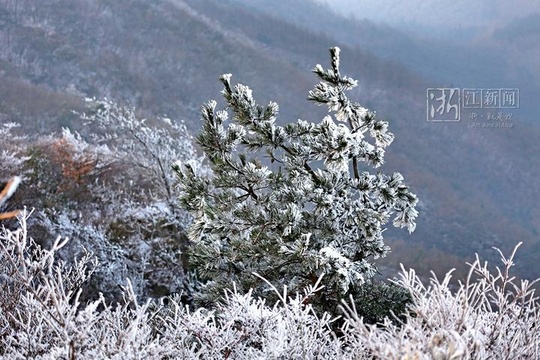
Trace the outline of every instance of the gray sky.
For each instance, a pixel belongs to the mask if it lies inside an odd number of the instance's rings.
[[[474,27],[483,32],[502,26],[513,19],[523,17],[533,12],[540,12],[540,0],[477,0],[473,1],[467,0],[377,0],[319,0],[346,15],[353,14],[358,18],[366,18],[376,22],[384,23],[399,28],[406,27],[410,29],[416,25],[446,31],[450,29],[456,29]]]

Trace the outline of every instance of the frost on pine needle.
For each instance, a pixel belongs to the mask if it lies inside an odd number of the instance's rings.
[[[339,48],[331,48],[331,70],[317,65],[313,71],[321,81],[308,94],[308,100],[327,107],[330,113],[319,122],[299,121],[282,126],[277,123],[279,107],[273,101],[264,106],[257,103],[250,88],[242,84],[233,85],[231,73],[221,76],[225,106],[222,110],[213,99],[202,106],[202,132],[196,137],[212,171],[202,175],[190,162],[176,162],[175,167],[179,179],[182,205],[195,217],[188,235],[193,244],[190,254],[190,263],[199,278],[197,296],[201,304],[213,304],[222,297],[223,291],[233,280],[241,291],[253,290],[254,294],[275,299],[265,283],[253,277],[252,271],[277,284],[287,284],[293,292],[312,284],[323,273],[325,286],[313,301],[320,309],[337,311],[339,300],[355,293],[376,271],[372,260],[389,252],[382,235],[386,225],[393,215],[393,225],[413,231],[415,226],[417,198],[403,182],[403,177],[398,173],[388,176],[379,171],[375,176],[368,171],[384,164],[384,150],[394,140],[386,122],[375,118],[375,113],[348,99],[345,93],[357,85],[357,81],[341,74],[339,67]],[[303,239],[309,235],[308,247]]]

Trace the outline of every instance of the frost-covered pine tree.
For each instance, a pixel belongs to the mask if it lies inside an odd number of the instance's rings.
[[[177,163],[175,168],[179,176],[182,202],[195,218],[189,234],[192,245],[190,261],[201,283],[197,297],[203,304],[217,301],[233,281],[241,292],[254,288],[254,294],[268,297],[273,293],[262,277],[279,288],[285,284],[292,293],[315,283],[320,276],[324,287],[312,302],[320,308],[334,312],[341,298],[355,294],[355,290],[373,276],[376,270],[371,260],[388,254],[389,248],[383,242],[384,227],[393,215],[394,227],[407,227],[410,233],[415,227],[417,197],[404,185],[402,174],[369,173],[369,169],[383,165],[385,148],[393,141],[394,135],[388,131],[388,122],[376,119],[375,113],[348,99],[345,92],[357,86],[357,81],[341,75],[339,67],[339,47],[331,48],[331,68],[326,70],[319,64],[312,71],[321,79],[307,98],[319,105],[326,105],[331,114],[318,123],[301,120],[282,126],[275,124],[279,106],[272,101],[264,107],[256,103],[249,88],[243,84],[231,85],[231,74],[224,74],[220,79],[224,86],[222,94],[226,102],[225,110],[218,110],[216,101],[209,101],[202,109],[203,128],[197,139],[213,171],[212,176],[199,171],[196,162]]]

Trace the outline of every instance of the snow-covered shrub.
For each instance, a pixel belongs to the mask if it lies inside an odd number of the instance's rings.
[[[150,125],[148,120],[139,118],[132,107],[122,106],[112,101],[87,99],[88,107],[88,113],[81,114],[81,118],[89,126],[99,131],[89,133],[94,143],[108,146],[111,150],[110,154],[118,164],[124,165],[121,178],[111,176],[118,184],[108,184],[124,187],[128,191],[133,187],[137,187],[137,192],[131,195],[138,200],[148,197],[162,200],[168,207],[166,212],[172,221],[176,221],[187,227],[189,220],[186,212],[181,209],[175,189],[176,180],[172,168],[173,163],[180,161],[200,161],[192,142],[192,138],[182,121],[173,121],[165,116],[154,119],[154,124]]]
[[[334,320],[326,313],[317,313],[309,300],[320,291],[321,278],[303,292],[289,295],[286,289],[278,290],[264,280],[279,299],[275,304],[253,296],[253,292],[241,293],[232,284],[223,301],[210,310],[203,308],[192,310],[185,306],[177,296],[140,302],[128,280],[124,289],[122,302],[112,305],[101,296],[91,302],[80,302],[81,289],[99,266],[88,253],[83,253],[70,266],[56,259],[57,252],[70,241],[57,238],[48,249],[41,248],[26,233],[26,216],[20,216],[21,227],[15,230],[1,229],[0,237],[0,358],[9,359],[298,359],[538,359],[540,313],[531,283],[526,281],[517,282],[510,274],[513,256],[503,259],[504,267],[492,273],[479,259],[471,265],[471,277],[454,293],[448,287],[450,272],[441,282],[434,278],[429,287],[424,286],[412,270],[402,272],[398,285],[410,292],[413,302],[399,327],[389,320],[376,326],[366,324],[358,317],[353,305],[346,306],[347,319],[338,338],[331,329]]]
[[[335,358],[341,354],[340,344],[331,334],[328,326],[331,321],[328,315],[316,316],[311,307],[304,304],[317,288],[313,287],[304,294],[289,298],[285,292],[282,296],[282,303],[271,307],[261,299],[254,299],[251,294],[241,294],[235,291],[229,292],[225,303],[210,312],[202,308],[191,311],[183,305],[178,297],[160,301],[150,301],[139,303],[129,281],[124,290],[124,303],[111,306],[102,297],[90,303],[80,303],[81,285],[88,280],[96,265],[88,254],[76,260],[73,267],[66,267],[65,263],[56,261],[55,255],[68,241],[57,238],[50,250],[43,249],[27,236],[26,217],[20,217],[21,227],[14,231],[4,229],[0,235],[0,258],[5,265],[1,268],[0,356],[7,358],[80,359],[166,359],[174,358],[199,359]]]
[[[92,144],[110,149],[109,155],[110,169],[102,174],[94,189],[102,204],[107,204],[106,208],[100,210],[101,216],[109,219],[107,234],[111,241],[125,249],[134,284],[133,274],[136,270],[140,275],[139,279],[146,284],[146,290],[137,294],[159,296],[182,291],[184,287],[184,271],[187,240],[184,229],[188,227],[191,219],[188,213],[182,209],[175,188],[176,180],[172,166],[176,161],[189,161],[200,164],[200,159],[192,143],[192,138],[182,121],[174,121],[166,117],[158,117],[154,119],[141,119],[132,108],[120,105],[112,101],[87,99],[88,112],[80,115],[87,126],[86,136]]]
[[[211,177],[192,162],[177,163],[182,202],[195,218],[189,233],[193,246],[189,260],[202,283],[198,298],[204,305],[216,302],[233,280],[242,291],[253,290],[257,296],[273,296],[266,284],[251,273],[256,272],[275,284],[288,285],[293,292],[312,285],[323,273],[325,286],[312,301],[322,309],[336,312],[341,299],[355,293],[376,271],[372,259],[385,255],[389,250],[383,241],[384,227],[393,215],[393,226],[415,230],[417,198],[404,183],[401,174],[368,173],[368,167],[377,168],[384,163],[384,150],[394,140],[386,121],[376,119],[375,113],[348,99],[344,93],[357,85],[357,81],[339,74],[339,48],[331,48],[331,69],[325,70],[318,64],[313,71],[321,79],[307,97],[319,105],[325,105],[334,116],[328,115],[319,123],[298,120],[283,127],[276,124],[278,104],[271,102],[264,107],[256,103],[249,88],[241,84],[231,86],[231,74],[221,76],[226,109],[218,110],[215,100],[205,104],[202,111],[203,129],[197,139],[213,170]]]
[[[175,176],[171,166],[177,160],[198,162],[198,158],[189,134],[183,125],[164,118],[146,121],[137,118],[133,110],[108,101],[89,101],[87,113],[80,116],[86,125],[79,134],[66,128],[61,133],[28,137],[16,136],[16,124],[0,125],[0,185],[15,175],[22,175],[23,180],[19,190],[3,210],[35,208],[34,216],[29,219],[28,230],[45,248],[51,246],[50,240],[56,234],[67,236],[72,240],[57,254],[66,261],[72,261],[72,254],[80,254],[84,247],[93,253],[106,267],[100,268],[86,286],[82,298],[94,298],[100,290],[107,300],[120,300],[120,286],[125,286],[125,278],[130,277],[135,292],[141,297],[158,296],[181,292],[185,288],[184,280],[185,248],[187,240],[184,230],[190,220],[188,213],[180,208],[174,186]]]
[[[78,133],[74,133],[66,128],[59,134],[51,134],[28,139],[24,153],[27,157],[24,168],[27,175],[22,183],[25,188],[24,194],[30,195],[25,199],[20,200],[23,205],[34,206],[39,209],[43,208],[60,209],[65,208],[81,210],[82,205],[92,203],[97,199],[94,190],[94,185],[101,175],[111,164],[109,148],[102,146],[95,146],[86,142]]]
[[[13,134],[13,129],[18,127],[19,125],[15,123],[6,123],[1,125],[0,126],[0,181],[6,180],[13,176],[22,175],[23,171],[23,165],[29,158],[23,154],[25,149],[24,144],[26,137]]]
[[[55,261],[56,252],[64,246],[67,239],[56,238],[50,250],[43,249],[27,236],[26,214],[20,216],[21,227],[13,232],[4,228],[0,236],[1,290],[1,315],[0,319],[1,339],[0,350],[2,354],[14,358],[30,358],[49,353],[50,349],[59,338],[71,338],[84,331],[84,322],[77,322],[81,286],[88,278],[94,266],[88,254],[76,260],[74,267],[67,266],[64,262]]]
[[[383,325],[368,325],[356,315],[354,306],[346,306],[349,315],[344,332],[352,355],[362,359],[365,355],[378,359],[537,359],[540,355],[540,314],[538,298],[535,294],[534,285],[537,281],[518,280],[509,272],[514,265],[513,259],[519,244],[508,259],[499,251],[504,266],[491,273],[486,262],[482,262],[478,257],[470,266],[469,276],[454,293],[449,288],[452,270],[440,281],[434,274],[429,286],[424,285],[412,269],[407,271],[403,268],[399,279],[395,283],[407,290],[412,296],[412,304],[407,315],[402,323],[397,325],[386,319]]]

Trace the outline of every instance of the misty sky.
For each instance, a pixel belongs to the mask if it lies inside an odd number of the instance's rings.
[[[526,16],[534,12],[540,12],[540,1],[520,0],[509,1],[505,0],[478,0],[474,1],[464,0],[411,0],[407,1],[397,0],[320,0],[336,10],[346,15],[354,14],[358,19],[366,18],[376,22],[388,24],[394,27],[403,28],[414,31],[415,26],[420,26],[419,32],[423,32],[427,28],[444,33],[450,30],[455,30],[471,28],[475,28],[480,34],[502,26],[512,20]]]

